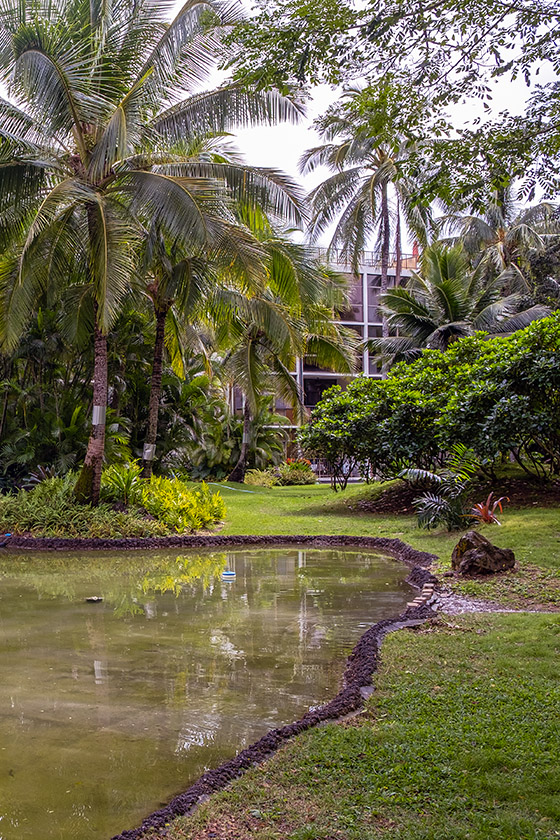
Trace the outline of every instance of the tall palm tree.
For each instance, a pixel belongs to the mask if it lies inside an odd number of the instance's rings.
[[[531,207],[522,208],[515,202],[511,187],[491,193],[485,213],[481,215],[450,213],[441,219],[441,227],[450,231],[450,242],[461,242],[473,265],[481,276],[489,281],[499,277],[508,291],[529,291],[530,256],[536,253],[542,253],[550,242],[558,239],[560,235],[560,223],[557,206],[550,202],[543,202]]]
[[[368,340],[368,348],[390,362],[415,359],[424,348],[445,350],[451,342],[480,330],[493,334],[508,333],[527,326],[531,321],[549,314],[548,308],[541,305],[523,309],[523,297],[518,294],[503,295],[503,285],[499,277],[489,282],[471,268],[468,256],[460,243],[452,246],[436,242],[425,249],[422,256],[420,272],[413,275],[406,286],[393,289],[380,297],[380,306],[392,330],[399,331],[397,335]]]
[[[384,104],[383,91],[375,101],[377,110],[370,114],[359,107],[365,91],[356,88],[346,91],[342,103],[330,110],[318,123],[319,132],[328,143],[307,151],[301,158],[300,169],[304,175],[321,166],[326,166],[335,173],[313,190],[310,195],[313,212],[310,229],[312,242],[336,222],[329,249],[340,249],[341,255],[357,273],[360,256],[372,239],[380,256],[381,292],[387,292],[391,244],[394,240],[397,254],[397,276],[401,273],[401,226],[403,222],[421,243],[425,243],[430,225],[429,210],[414,200],[414,183],[403,173],[403,164],[409,156],[413,142],[398,129],[391,112]],[[384,322],[383,334],[388,335],[387,326]]]
[[[356,335],[334,322],[334,312],[345,303],[345,290],[338,277],[320,265],[308,249],[270,231],[260,232],[260,240],[268,255],[267,265],[268,273],[266,285],[259,291],[240,296],[227,318],[218,318],[217,338],[219,345],[229,347],[223,362],[224,372],[241,391],[244,399],[244,421],[242,445],[238,461],[229,477],[230,481],[244,481],[251,444],[253,419],[259,410],[263,395],[276,394],[293,405],[297,414],[302,410],[302,400],[293,373],[297,357],[306,357],[311,363],[342,372],[352,373],[355,368]],[[220,297],[216,305],[232,307],[231,293],[226,298]]]
[[[216,241],[225,249],[237,224],[229,197],[250,192],[255,203],[261,202],[272,212],[300,224],[299,194],[291,181],[275,171],[195,160],[181,153],[180,146],[202,131],[222,132],[232,125],[279,118],[298,119],[300,110],[277,94],[256,95],[231,85],[209,92],[196,92],[211,69],[221,33],[239,18],[235,5],[213,0],[186,0],[170,23],[173,0],[116,0],[0,0],[0,79],[8,88],[11,100],[0,100],[0,243],[14,246],[0,264],[3,304],[0,310],[0,334],[6,346],[14,346],[37,297],[54,281],[74,286],[74,305],[89,321],[95,348],[92,430],[82,471],[75,491],[81,499],[98,502],[103,458],[107,396],[107,333],[135,277],[139,227],[157,223],[170,237],[188,241],[191,253],[199,254]],[[242,247],[251,248],[248,237]]]

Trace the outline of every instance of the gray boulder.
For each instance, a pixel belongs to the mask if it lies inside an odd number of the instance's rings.
[[[505,571],[515,567],[515,556],[512,550],[498,548],[483,536],[475,531],[468,531],[459,541],[452,552],[452,568],[462,575],[485,575]]]

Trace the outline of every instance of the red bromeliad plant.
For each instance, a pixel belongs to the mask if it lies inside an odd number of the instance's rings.
[[[501,525],[495,513],[496,509],[499,509],[500,513],[503,512],[502,501],[509,501],[509,497],[501,497],[495,500],[493,498],[493,492],[490,492],[485,502],[480,502],[474,505],[471,510],[471,515],[479,521],[484,523]]]

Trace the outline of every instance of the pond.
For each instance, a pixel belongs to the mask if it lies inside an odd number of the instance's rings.
[[[339,689],[345,656],[369,624],[401,612],[410,595],[406,566],[369,551],[297,549],[283,549],[219,552],[99,554],[0,554],[0,840],[85,840],[103,840],[140,823],[143,817],[189,786],[205,769],[214,767],[263,735],[268,729],[298,718],[310,707],[330,699]],[[221,578],[225,568],[236,571],[234,581]],[[104,600],[95,603],[85,599],[97,596]]]

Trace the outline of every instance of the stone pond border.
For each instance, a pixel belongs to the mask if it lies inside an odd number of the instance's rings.
[[[439,587],[439,580],[427,569],[437,557],[415,549],[398,539],[341,535],[331,536],[327,535],[199,536],[195,535],[144,539],[129,538],[117,539],[70,539],[13,537],[5,547],[9,552],[13,550],[69,551],[82,550],[156,550],[164,548],[219,548],[251,546],[304,546],[312,548],[345,547],[365,548],[382,551],[412,568],[406,580],[421,592],[399,616],[377,622],[362,635],[348,657],[340,691],[331,701],[307,712],[297,721],[271,730],[256,742],[219,766],[205,773],[184,792],[175,797],[165,806],[146,817],[139,827],[115,835],[111,840],[138,840],[151,830],[163,828],[177,817],[186,815],[210,795],[226,788],[228,784],[247,770],[270,756],[287,741],[299,734],[325,722],[335,721],[359,710],[372,691],[372,678],[379,665],[381,643],[388,633],[407,627],[418,626],[434,614],[430,605],[434,598],[434,588]]]

